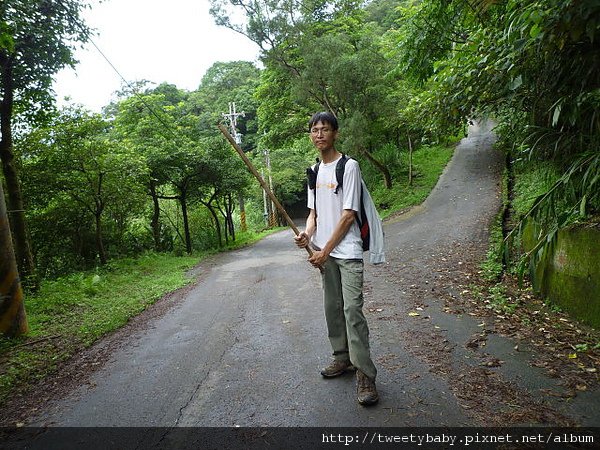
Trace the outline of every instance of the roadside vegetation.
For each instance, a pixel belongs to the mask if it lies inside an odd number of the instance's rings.
[[[406,168],[401,175],[396,178],[396,182],[391,189],[386,189],[379,184],[373,183],[374,188],[370,191],[381,217],[385,218],[395,213],[419,204],[425,200],[437,182],[445,166],[452,156],[457,141],[449,139],[447,145],[425,146],[421,147],[413,155],[412,166],[413,164],[411,180]],[[401,167],[408,168],[408,155],[405,151],[399,154],[402,162]]]

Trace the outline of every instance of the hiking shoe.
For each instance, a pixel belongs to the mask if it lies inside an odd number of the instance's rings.
[[[324,368],[320,372],[322,376],[327,378],[336,377],[343,374],[345,372],[350,370],[354,370],[352,363],[348,360],[344,361],[340,360],[333,360],[331,364]]]
[[[376,388],[375,381],[366,376],[362,371],[358,370],[357,373],[357,396],[359,404],[367,406],[376,404],[378,402],[379,398]]]

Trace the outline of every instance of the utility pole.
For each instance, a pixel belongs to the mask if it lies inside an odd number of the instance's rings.
[[[17,268],[13,245],[10,230],[2,184],[0,181],[0,333],[6,336],[11,337],[21,335],[26,333],[28,329],[24,305],[24,298]]]
[[[267,194],[265,190],[263,188],[263,209],[264,207],[263,217],[265,221],[265,225],[269,227],[269,210],[267,200]],[[264,180],[264,171],[265,170],[261,169],[261,176]]]
[[[240,145],[241,141],[242,134],[237,132],[237,120],[238,116],[245,117],[245,112],[238,113],[236,110],[236,106],[235,102],[228,102],[229,110],[229,114],[223,113],[222,112],[222,116],[228,121],[232,136],[237,144]],[[240,226],[241,230],[245,232],[247,229],[245,208],[244,203],[243,195],[241,192],[238,194],[238,198],[240,210]]]
[[[408,184],[410,186],[412,186],[412,177],[413,179],[412,170],[413,169],[412,162],[413,150],[410,135],[408,135],[409,155],[409,165]]]

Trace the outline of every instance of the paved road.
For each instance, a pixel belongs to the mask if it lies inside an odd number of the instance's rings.
[[[429,270],[429,265],[451,248],[459,252],[473,244],[487,241],[487,226],[499,207],[500,157],[491,150],[493,137],[485,127],[471,127],[469,138],[463,140],[430,198],[417,211],[386,223],[389,262],[383,267],[367,266],[365,310],[371,327],[372,349],[379,370],[378,383],[381,399],[376,407],[364,408],[356,403],[354,378],[351,374],[335,379],[323,379],[317,370],[330,360],[322,307],[319,273],[304,261],[306,254],[293,246],[289,230],[271,236],[251,247],[219,256],[202,266],[200,279],[181,302],[131,336],[92,377],[90,381],[33,419],[29,424],[59,426],[377,426],[478,425],[486,422],[473,414],[455,382],[464,367],[464,341],[479,329],[477,320],[446,314],[435,290],[427,288],[436,275]],[[439,356],[445,367],[435,370],[436,362],[420,350],[420,333],[440,332],[445,343]],[[413,310],[416,291],[429,318],[426,322],[408,314]],[[527,364],[516,362],[504,371],[523,373]],[[513,347],[498,340],[498,352]]]
[[[326,381],[317,372],[330,359],[322,308],[319,275],[304,260],[304,253],[292,247],[291,233],[283,232],[267,238],[255,246],[223,256],[188,295],[186,300],[144,331],[131,337],[129,344],[116,352],[108,363],[84,386],[37,418],[34,423],[68,426],[318,426],[325,424],[332,426],[435,424],[442,418],[452,424],[464,424],[466,419],[443,381],[431,375],[417,362],[404,361],[396,371],[380,367],[379,386],[382,399],[378,408],[364,409],[356,403],[353,375]],[[383,348],[394,348],[394,355],[402,354],[397,336],[378,324],[373,324],[374,355],[381,355]],[[401,414],[415,397],[426,394],[437,405],[435,413],[411,415]],[[418,386],[410,387],[409,373],[422,373]]]

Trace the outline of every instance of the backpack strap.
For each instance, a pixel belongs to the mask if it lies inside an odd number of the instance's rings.
[[[308,183],[308,187],[313,190],[314,198],[314,209],[316,213],[316,185],[317,177],[320,165],[320,161],[318,157],[316,159],[316,163],[313,168],[312,166],[306,169]]]
[[[363,237],[363,249],[366,250],[368,249],[368,227],[364,210],[362,181],[361,180],[360,197],[360,211],[356,212],[355,217],[359,227],[361,231],[361,237]],[[336,168],[336,177],[337,185],[334,191],[335,194],[338,194],[338,190],[343,187],[343,179],[345,171],[345,165],[351,158],[344,154],[342,156],[338,161]],[[365,235],[366,237],[367,248],[365,248]],[[366,231],[362,229],[365,224],[366,226]]]
[[[350,158],[344,154],[342,154],[342,156],[338,161],[336,165],[336,177],[337,185],[335,190],[334,191],[335,194],[338,194],[338,190],[343,187],[343,179],[345,170],[345,166],[347,162]]]
[[[316,163],[314,167],[311,166],[306,169],[307,178],[308,182],[308,187],[313,190],[317,189],[316,188],[316,181],[319,168],[320,164],[320,162],[319,158],[316,158]]]

